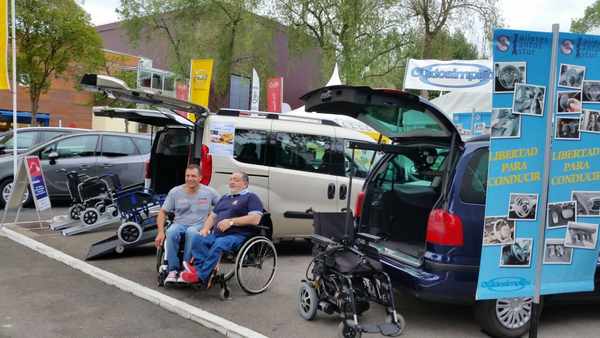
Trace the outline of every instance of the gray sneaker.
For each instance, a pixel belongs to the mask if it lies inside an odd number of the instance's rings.
[[[166,278],[165,279],[164,283],[166,284],[169,283],[177,283],[178,277],[178,272],[176,271],[170,271]]]

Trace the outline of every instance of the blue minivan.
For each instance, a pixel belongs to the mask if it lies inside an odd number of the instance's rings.
[[[361,120],[392,140],[394,144],[380,147],[385,153],[373,167],[357,199],[355,211],[358,218],[359,231],[381,236],[382,240],[377,243],[381,258],[396,287],[408,290],[419,298],[431,301],[474,305],[476,318],[487,333],[496,337],[519,337],[528,331],[532,306],[532,298],[516,298],[485,301],[476,301],[475,296],[482,243],[489,151],[489,136],[479,136],[464,143],[453,124],[440,110],[424,99],[402,91],[348,86],[330,86],[311,91],[303,96],[307,111],[348,115]],[[600,284],[596,273],[596,285]]]

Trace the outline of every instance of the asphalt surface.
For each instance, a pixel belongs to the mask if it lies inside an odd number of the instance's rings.
[[[335,337],[339,318],[319,313],[315,321],[307,322],[300,318],[296,310],[296,292],[311,257],[309,244],[302,242],[277,244],[279,259],[277,276],[270,289],[261,295],[248,296],[233,282],[231,286],[233,299],[229,301],[220,301],[218,288],[202,292],[188,288],[161,288],[156,285],[154,248],[150,245],[130,249],[120,255],[115,254],[100,260],[88,261],[93,265],[151,288],[271,337]],[[473,317],[473,311],[470,307],[422,302],[409,295],[402,294],[397,300],[399,312],[404,315],[408,326],[402,337],[487,337],[480,330]],[[546,306],[542,315],[538,337],[597,337],[600,330],[600,304]],[[92,243],[114,235],[115,228],[69,237],[64,237],[47,229],[40,229],[38,224],[10,225],[10,228],[82,260]],[[373,306],[361,320],[372,323],[384,320],[383,310],[378,306]],[[27,211],[21,216],[22,220],[35,218],[33,212]],[[44,299],[33,303],[43,307],[53,301]],[[66,213],[66,208],[56,208],[54,214]],[[106,294],[117,291],[111,287],[105,287]],[[3,281],[0,290],[12,290],[6,286]],[[124,323],[122,336],[130,329]],[[25,302],[21,307],[30,307],[29,302]],[[157,331],[148,330],[151,336]],[[120,332],[115,324],[115,332]],[[18,304],[10,306],[20,308]],[[0,267],[4,270],[4,262]]]
[[[0,236],[0,310],[0,337],[189,337],[193,336],[208,337],[223,337],[220,334],[159,307],[97,280],[83,273],[31,250],[5,237]]]

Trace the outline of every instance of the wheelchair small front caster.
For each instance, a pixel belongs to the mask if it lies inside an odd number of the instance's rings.
[[[230,291],[228,288],[222,288],[220,291],[220,299],[224,301],[227,300],[231,300]]]
[[[352,326],[348,325],[343,321],[338,325],[338,333],[337,337],[340,338],[361,338],[362,334],[359,330]]]
[[[396,337],[400,336],[403,332],[405,328],[406,324],[404,317],[400,314],[398,313],[396,314],[397,320],[396,324],[398,328],[398,331],[392,334],[388,335],[388,336],[392,337]],[[388,324],[394,323],[393,317],[393,313],[388,313],[386,316],[385,323]]]

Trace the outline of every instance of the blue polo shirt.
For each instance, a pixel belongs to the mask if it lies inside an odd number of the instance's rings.
[[[238,194],[227,194],[221,197],[215,206],[212,211],[216,216],[215,224],[213,227],[215,235],[220,236],[234,233],[249,234],[250,232],[242,226],[229,228],[225,233],[221,232],[215,225],[224,219],[239,217],[251,214],[257,214],[262,215],[263,211],[263,207],[262,203],[257,195],[245,189]]]

